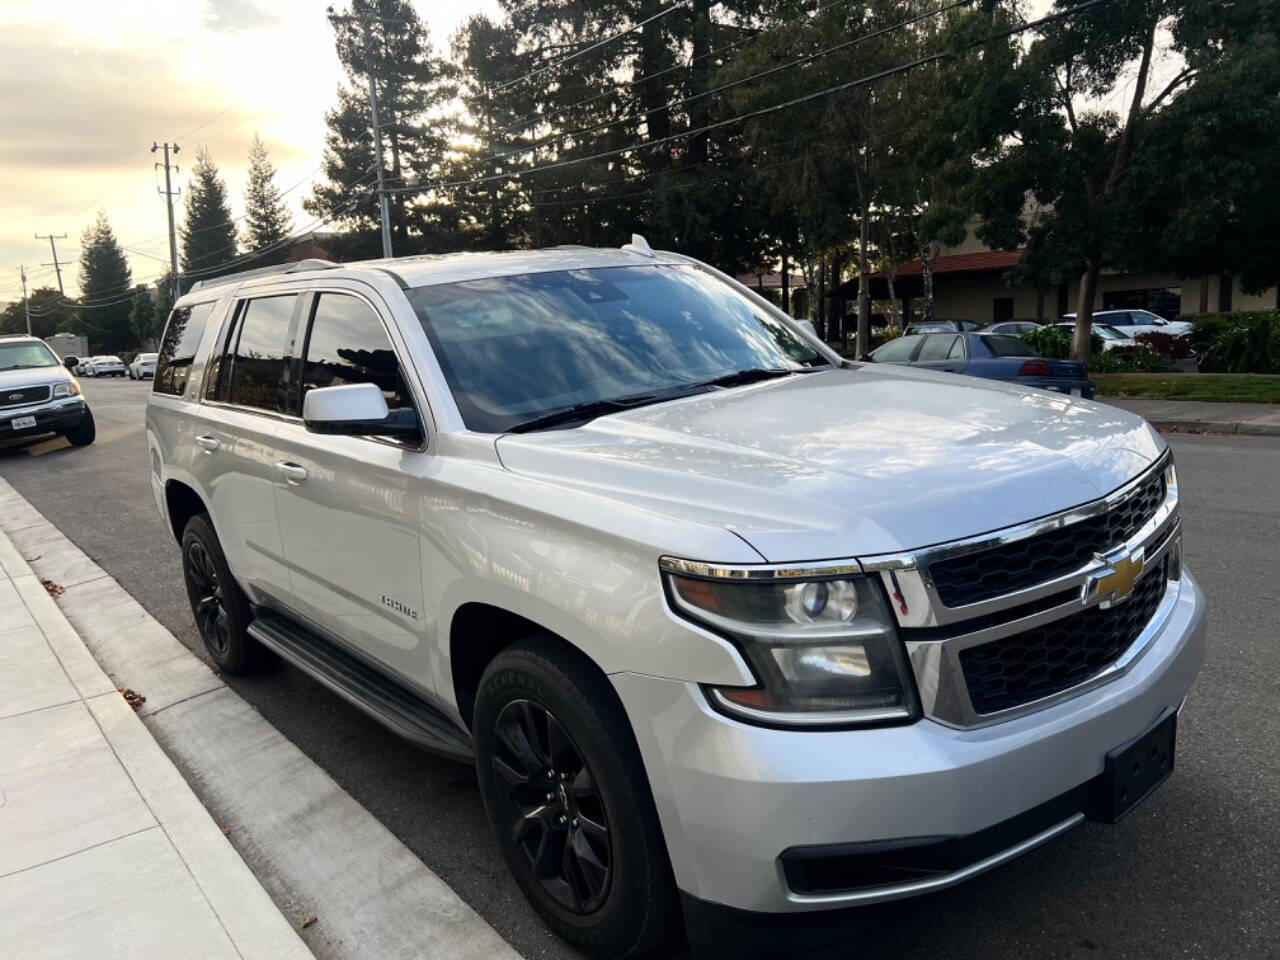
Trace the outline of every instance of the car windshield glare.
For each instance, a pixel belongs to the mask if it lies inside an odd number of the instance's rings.
[[[0,370],[4,370],[47,367],[57,366],[59,362],[56,356],[44,344],[28,341],[15,343],[0,343]]]
[[[653,402],[710,387],[709,382],[760,371],[791,372],[828,365],[828,360],[803,337],[751,299],[702,270],[685,266],[653,265],[545,272],[420,287],[407,291],[469,430],[501,433],[559,410],[626,398],[632,406],[652,396]]]

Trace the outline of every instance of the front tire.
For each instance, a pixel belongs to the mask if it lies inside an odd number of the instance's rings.
[[[665,843],[631,725],[607,680],[588,659],[552,636],[534,636],[507,648],[490,663],[481,680],[473,721],[478,776],[485,807],[508,865],[525,895],[551,929],[575,947],[595,958],[627,958],[647,955],[672,940],[681,930],[681,914]]]
[[[86,407],[79,423],[65,432],[66,439],[74,446],[86,446],[93,443],[96,436],[96,426],[91,411]]]
[[[233,578],[218,539],[207,514],[197,514],[188,521],[182,539],[182,550],[184,579],[196,624],[211,659],[221,672],[236,675],[254,672],[266,658],[266,650],[246,633],[252,617],[247,598]]]

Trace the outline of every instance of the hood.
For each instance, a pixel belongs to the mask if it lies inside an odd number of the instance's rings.
[[[51,366],[38,368],[22,369],[0,370],[0,391],[22,387],[49,385],[72,379],[70,374],[63,366]],[[0,403],[4,398],[0,392]]]
[[[605,416],[579,428],[500,436],[496,447],[505,468],[693,522],[720,524],[744,538],[767,562],[793,562],[896,552],[984,533],[1097,499],[1134,477],[1160,455],[1164,442],[1141,418],[1110,406],[982,379],[868,364],[846,369],[804,374]]]

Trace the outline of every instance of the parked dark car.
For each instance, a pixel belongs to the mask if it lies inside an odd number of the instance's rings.
[[[914,321],[905,325],[904,335],[923,334],[938,332],[966,332],[979,329],[982,325],[974,321],[962,319],[936,319],[932,321]]]
[[[1087,398],[1094,397],[1094,385],[1088,380],[1087,369],[1078,362],[1043,358],[1028,344],[1016,337],[1001,334],[948,332],[904,336],[883,345],[865,358],[870,362],[911,364],[933,370],[1007,381]]]
[[[1032,319],[1017,319],[990,324],[981,328],[982,332],[1018,336],[1039,328],[1045,325],[1045,321]]]

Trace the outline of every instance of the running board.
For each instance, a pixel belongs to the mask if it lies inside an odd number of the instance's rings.
[[[249,635],[406,740],[426,750],[463,762],[472,762],[473,752],[470,740],[448,717],[414,693],[328,641],[280,616],[260,610],[248,628]]]

